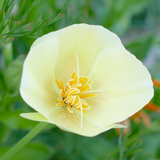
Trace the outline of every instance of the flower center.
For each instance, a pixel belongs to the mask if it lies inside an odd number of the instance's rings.
[[[57,103],[57,106],[66,106],[69,112],[72,113],[73,113],[73,108],[79,111],[81,111],[81,128],[83,125],[83,113],[87,113],[86,109],[87,110],[91,108],[90,107],[86,101],[84,99],[86,98],[95,97],[99,94],[91,94],[94,92],[100,92],[105,90],[92,90],[91,84],[91,80],[90,82],[88,78],[89,77],[79,76],[79,67],[78,56],[76,53],[77,71],[77,75],[76,72],[73,72],[71,78],[67,83],[66,87],[64,88],[63,82],[62,80],[58,81],[56,78],[55,80],[60,90],[60,92],[61,98],[59,98],[56,100],[60,103]]]
[[[91,85],[91,81],[89,81],[88,77],[80,76],[79,78],[75,71],[73,73],[70,80],[67,83],[66,87],[64,88],[63,82],[62,80],[58,81],[59,80],[55,79],[58,86],[60,90],[60,92],[61,98],[59,98],[57,99],[59,103],[56,104],[59,106],[65,106],[65,104],[67,108],[70,113],[73,113],[73,108],[84,113],[88,113],[87,112],[86,110],[90,109],[90,107],[86,101],[85,102],[85,98],[94,97],[98,95],[96,94],[92,94],[88,92],[90,92],[92,88]]]

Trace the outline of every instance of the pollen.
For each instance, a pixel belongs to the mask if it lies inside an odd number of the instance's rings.
[[[67,83],[65,87],[62,80],[58,81],[56,78],[55,80],[59,88],[60,96],[57,100],[58,101],[57,106],[63,106],[67,108],[68,112],[73,113],[77,110],[78,111],[80,111],[81,115],[81,127],[83,127],[83,113],[88,114],[87,110],[91,108],[86,101],[88,97],[89,98],[92,98],[97,96],[99,94],[95,94],[95,93],[104,91],[106,90],[92,90],[91,82],[88,77],[83,76],[79,76],[79,67],[78,54],[76,54],[77,69],[77,73],[74,71],[71,76],[71,78]]]
[[[58,101],[57,106],[66,106],[69,112],[72,113],[74,112],[74,108],[75,109],[82,112],[87,114],[87,110],[91,108],[88,104],[85,99],[88,98],[96,97],[99,94],[93,94],[88,92],[91,91],[92,91],[91,81],[89,81],[88,77],[80,76],[79,78],[78,75],[75,73],[77,72],[73,72],[71,76],[71,78],[67,83],[65,89],[62,80],[58,81],[56,78],[55,80],[59,88],[61,98],[58,98],[57,101]]]

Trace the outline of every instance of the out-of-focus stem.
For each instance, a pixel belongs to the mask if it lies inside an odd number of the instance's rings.
[[[42,123],[40,123],[34,128],[24,137],[16,144],[1,157],[0,156],[0,160],[8,160],[10,159],[21,149],[37,135],[41,130],[45,128],[48,123],[40,122]]]
[[[119,138],[118,140],[119,144],[119,160],[122,160],[123,158],[122,159],[123,155],[123,148],[122,139],[123,129],[120,129]]]

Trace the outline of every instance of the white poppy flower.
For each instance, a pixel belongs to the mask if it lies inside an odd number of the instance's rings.
[[[101,26],[95,25],[79,24],[75,24],[60,30],[50,33],[39,38],[34,42],[24,63],[23,71],[20,89],[21,96],[27,104],[37,111],[32,113],[22,113],[21,116],[25,118],[37,121],[42,121],[54,124],[64,130],[86,136],[94,136],[112,128],[119,128],[124,127],[118,123],[128,118],[144,107],[150,100],[153,96],[153,86],[149,72],[138,59],[124,48],[118,36]]]

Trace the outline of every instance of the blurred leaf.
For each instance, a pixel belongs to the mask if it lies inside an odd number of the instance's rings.
[[[2,91],[3,90],[6,88],[5,84],[4,77],[3,73],[0,71],[0,94]]]
[[[7,85],[9,89],[14,90],[19,90],[21,77],[23,64],[25,57],[25,55],[20,55],[19,57],[10,63],[8,67],[4,70],[4,74],[6,82]]]
[[[19,99],[19,95],[18,92],[13,92],[9,90],[7,85],[6,84],[5,80],[4,73],[3,74],[0,70],[0,111],[8,110],[10,107],[10,106],[14,106],[13,105],[15,101],[15,100]]]
[[[5,147],[5,148],[0,147],[0,152],[1,150],[0,155],[1,156],[6,152],[8,152],[6,151],[10,148],[9,147]]]
[[[56,132],[56,130],[54,130],[54,135],[53,133],[51,139],[54,138],[54,143],[58,144],[54,147],[57,148],[57,149],[53,157],[53,159],[64,160],[104,160],[107,156],[109,149],[113,147],[113,144],[105,138],[105,134],[94,137],[89,138],[80,136],[62,131],[59,130],[60,133]],[[62,153],[64,154],[61,154]]]
[[[18,99],[19,99],[19,95],[16,93],[9,93],[6,91],[7,92],[3,91],[0,93],[0,112],[5,110],[9,110],[12,105],[13,107],[14,102]]]
[[[20,129],[29,130],[33,129],[39,122],[37,122],[29,120],[26,119],[21,117],[20,114],[21,113],[23,112],[18,111],[14,112],[16,111],[13,112],[9,111],[2,111],[4,112],[0,112],[0,121],[8,127],[14,130]]]
[[[22,129],[24,130],[28,130],[26,131],[33,129],[39,122],[26,119],[21,117],[20,114],[24,112],[22,111],[2,111],[4,112],[0,112],[0,122],[1,122],[8,127],[14,130]],[[52,129],[56,126],[53,124],[48,124],[46,128],[45,129],[45,130]]]
[[[159,132],[154,132],[156,133],[149,134],[144,136],[143,138],[143,142],[141,146],[143,150],[141,153],[136,153],[133,155],[134,159],[138,159],[142,160],[140,159],[153,160],[159,160],[156,158],[160,158],[160,157],[158,157],[156,156],[160,154],[158,152],[160,145]]]
[[[111,1],[105,0],[106,4],[106,6],[109,10],[106,20],[104,24],[107,28],[109,28],[115,32],[120,34],[127,30],[128,29],[131,19],[133,15],[137,14],[143,10],[141,9],[144,9],[150,1],[151,0],[122,0],[120,1],[116,0],[112,0],[112,4]],[[110,7],[109,9],[108,7],[108,2]]]
[[[147,36],[142,37],[141,38],[139,37],[134,40],[135,41],[129,42],[129,43],[125,45],[126,49],[128,50],[133,54],[140,60],[142,61],[145,57],[149,49],[152,44],[153,40],[153,37],[151,36]]]
[[[158,79],[160,80],[160,61],[156,63],[150,68],[149,69],[149,70],[153,78]]]
[[[154,87],[154,96],[152,100],[154,104],[158,105],[159,107],[160,105],[160,88],[156,87]]]
[[[51,153],[53,153],[53,149],[44,143],[42,142],[32,142],[28,144],[24,147],[24,148],[13,157],[12,160],[33,160],[31,159],[40,160],[45,160],[49,158]]]
[[[160,156],[160,145],[156,148],[158,148],[157,151],[156,158],[159,158]]]
[[[23,148],[13,157],[12,158],[11,160],[35,160],[33,159],[38,160],[45,160],[49,158],[51,154],[55,153],[54,152],[54,149],[50,149],[52,148],[45,143],[41,142],[31,142],[28,144]],[[10,148],[6,147],[8,148],[0,148],[1,152],[0,151],[0,155],[2,155]]]

